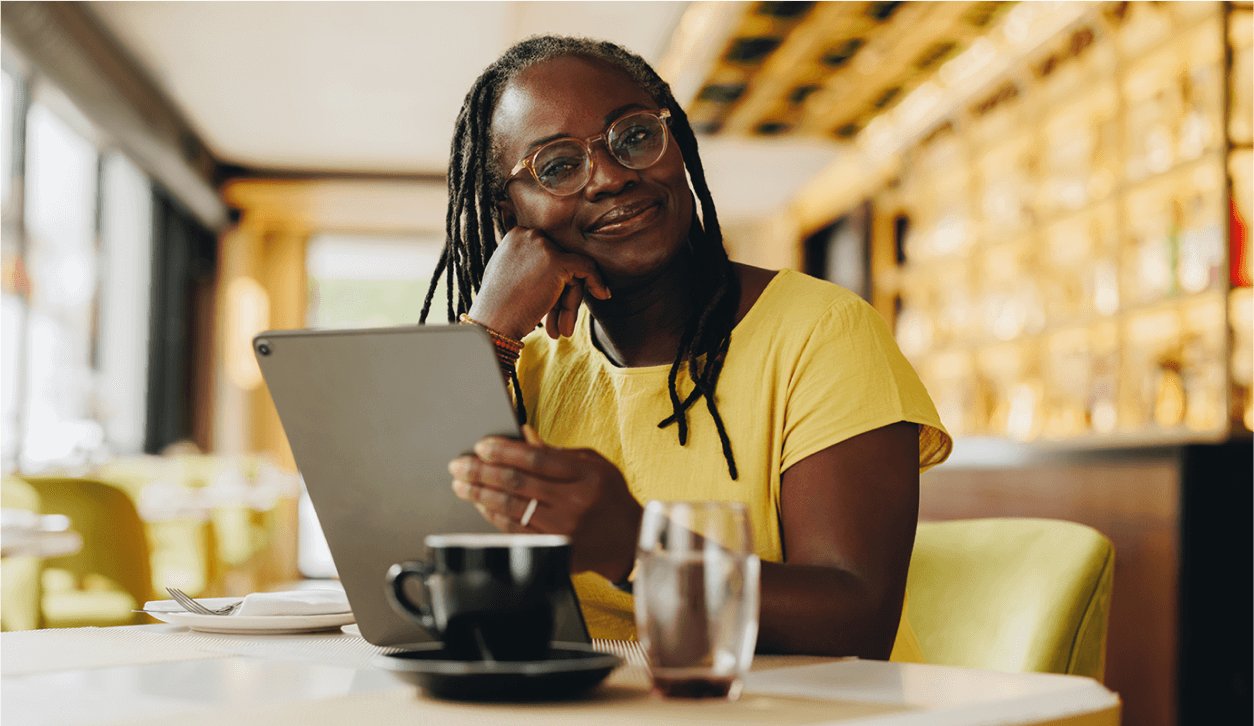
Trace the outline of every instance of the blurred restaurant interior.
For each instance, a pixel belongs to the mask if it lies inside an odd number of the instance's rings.
[[[251,351],[250,338],[262,329],[414,325],[444,238],[447,148],[462,96],[482,69],[511,43],[541,31],[605,37],[639,52],[668,80],[694,125],[732,260],[826,277],[864,296],[887,320],[957,442],[950,461],[922,475],[920,520],[1041,516],[1087,523],[1116,547],[1104,683],[1122,696],[1124,724],[1194,724],[1210,708],[1251,701],[1252,474],[1254,290],[1250,274],[1252,27],[1250,2],[255,2],[5,2],[3,8],[3,452],[6,540],[18,511],[37,513],[36,526],[75,536],[77,553],[52,558],[8,553],[2,565],[4,630],[138,623],[131,609],[171,585],[198,596],[237,595],[336,575]],[[59,520],[50,489],[84,478],[123,490],[134,513],[104,507]]]

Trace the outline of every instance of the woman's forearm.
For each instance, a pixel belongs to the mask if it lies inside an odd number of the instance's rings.
[[[899,626],[918,513],[918,425],[902,421],[849,438],[803,459],[784,472],[781,482],[781,520],[786,564],[763,564],[762,573],[759,649],[768,652],[807,653],[882,659],[889,658]]]
[[[849,572],[830,567],[763,562],[761,569],[761,602],[758,643],[758,652],[847,656],[886,660],[891,653],[899,623],[904,592],[876,595],[858,578]]]

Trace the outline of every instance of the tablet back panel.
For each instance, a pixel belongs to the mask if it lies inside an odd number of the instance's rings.
[[[519,430],[489,336],[477,326],[425,326],[378,329],[269,331],[255,337],[252,345],[363,637],[377,646],[431,641],[424,629],[394,611],[385,597],[385,573],[392,564],[426,556],[424,538],[431,533],[496,532],[471,505],[453,495],[447,464],[454,457],[471,451],[474,443],[488,434],[519,438]],[[555,623],[555,640],[586,642],[588,637],[572,590]]]

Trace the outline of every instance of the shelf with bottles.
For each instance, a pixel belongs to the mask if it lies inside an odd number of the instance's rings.
[[[974,195],[991,229],[1049,222],[1051,217],[1075,211],[1090,202],[1099,202],[1126,185],[1222,148],[1223,65],[1222,16],[1208,11],[1188,31],[1134,59],[1113,58],[1116,32],[1092,21],[1061,37],[1063,49],[1045,49],[1043,57],[994,84],[984,97],[943,127],[950,134],[935,133],[918,145],[909,165],[916,168],[920,190],[942,195],[961,187],[968,168],[975,177]],[[952,157],[951,163],[937,165],[936,158]]]
[[[1252,188],[1251,176],[1254,171],[1254,152],[1248,147],[1232,150],[1229,159],[1229,176],[1232,194],[1229,222],[1229,283],[1232,287],[1228,301],[1228,317],[1231,334],[1229,365],[1231,389],[1230,396],[1230,417],[1235,427],[1254,432],[1254,384],[1251,379],[1254,366],[1254,295],[1250,233],[1250,225],[1254,192]],[[1246,12],[1247,23],[1250,14]]]
[[[1223,145],[1223,113],[1226,88],[1224,66],[1225,44],[1221,17],[1213,17],[1187,32],[1173,36],[1171,40],[1122,69],[1120,82],[1125,106],[1125,177],[1131,183],[1155,173],[1165,172],[1180,163],[1201,157],[1207,151],[1221,149]]]
[[[1085,324],[1058,328],[1010,340],[932,350],[909,356],[934,399],[945,423],[956,436],[998,436],[1024,441],[1064,442],[1080,437],[1111,441],[1213,440],[1227,433],[1231,406],[1241,407],[1241,416],[1248,412],[1249,371],[1248,348],[1231,347],[1233,377],[1246,393],[1242,401],[1229,404],[1226,307],[1242,305],[1219,290],[1204,294],[1169,300]],[[1248,292],[1241,312],[1234,310],[1232,317],[1250,319]]]
[[[1165,301],[1184,300],[1226,289],[1224,234],[1218,199],[1196,195],[1194,187],[1165,185],[1118,203],[1113,201],[1057,221],[1038,232],[981,247],[978,254],[945,258],[901,268],[897,293],[901,301],[896,320],[898,340],[906,354],[920,354],[930,349],[1010,340],[1055,329],[1093,324],[1122,311],[1130,312]],[[1119,235],[1121,213],[1127,233]]]
[[[1231,143],[1235,145],[1249,147],[1254,139],[1254,13],[1247,3],[1247,7],[1230,7],[1228,22],[1228,43],[1232,53],[1229,85],[1228,132]]]
[[[1117,50],[1122,59],[1134,61],[1179,38],[1200,24],[1222,22],[1225,3],[1220,2],[1178,0],[1170,2],[1104,2],[1100,8],[1100,21],[1113,38]]]
[[[1242,427],[1246,431],[1254,431],[1254,345],[1254,289],[1248,287],[1234,288],[1229,295],[1228,312],[1232,333],[1230,348],[1229,368],[1231,379],[1230,418],[1234,425]]]
[[[1185,437],[1201,434],[1220,434],[1228,429],[1226,344],[1228,336],[1226,321],[1227,296],[1221,290],[1212,293],[1162,303],[1129,313],[1123,321],[1119,428],[1128,431],[1177,431]]]
[[[1064,50],[1048,49],[1027,68],[1012,72],[963,113],[942,126],[907,154],[908,182],[917,205],[919,239],[911,259],[922,260],[949,254],[966,254],[982,240],[1005,238],[1088,208],[1187,163],[1219,163],[1223,153],[1224,57],[1222,17],[1214,6],[1207,13],[1177,9],[1193,25],[1129,61],[1117,55],[1118,31],[1092,21],[1062,36]],[[1136,9],[1127,16],[1137,19],[1149,11]],[[952,199],[963,194],[971,201]]]
[[[897,336],[902,349],[916,366],[955,435],[993,435],[1025,440],[1066,440],[1078,437],[1208,440],[1223,436],[1230,420],[1250,427],[1250,288],[1215,288],[1192,294],[1170,297],[1107,315],[1092,315],[1071,325],[1023,325],[1023,306],[1006,305],[991,325],[1001,335],[955,337],[943,311],[934,317],[926,311],[904,307],[898,317]],[[1015,336],[1003,332],[1022,323],[1024,330]]]
[[[1225,137],[1225,11],[1217,2],[1190,8],[1178,3],[1099,6],[1022,68],[1012,69],[977,102],[942,125],[904,154],[900,179],[874,201],[884,213],[906,219],[905,260],[893,278],[897,340],[926,383],[952,433],[1082,446],[1213,440],[1250,425],[1250,377],[1249,324],[1248,255],[1233,242],[1230,219],[1249,220],[1249,148],[1229,151]]]
[[[1019,142],[986,154],[977,163],[980,169],[973,193],[978,214],[962,215],[962,202],[932,206],[949,211],[950,220],[940,219],[921,225],[924,229],[961,230],[963,237],[951,232],[944,245],[935,240],[907,245],[907,250],[922,248],[924,255],[908,257],[912,262],[924,262],[954,254],[970,254],[988,246],[1001,245],[1006,238],[1028,238],[1032,231],[1060,225],[1073,227],[1079,218],[1104,216],[1114,199],[1143,198],[1150,189],[1158,192],[1166,206],[1183,206],[1184,224],[1222,225],[1224,154],[1221,148],[1206,148],[1199,157],[1183,158],[1176,165],[1130,182],[1115,176],[1108,161],[1085,168],[1074,164],[1068,166],[1055,158],[1054,166],[1031,157],[1036,146],[1030,130]],[[932,209],[918,209],[922,205],[908,204],[909,211],[925,218],[945,216]],[[911,185],[917,196],[943,192],[930,190],[916,183]],[[1042,172],[1034,178],[1029,171],[1040,167]],[[942,194],[952,198],[952,186]]]
[[[1218,163],[1183,167],[1176,172],[1140,186],[1123,197],[1123,215],[1125,222],[1121,267],[1121,285],[1129,307],[1150,303],[1169,297],[1197,293],[1224,285],[1227,262],[1226,201],[1224,197],[1223,168]]]
[[[1254,217],[1254,186],[1251,176],[1254,171],[1254,154],[1250,148],[1234,149],[1230,154],[1228,167],[1231,186],[1231,199],[1229,211],[1229,260],[1230,282],[1233,287],[1247,287],[1254,284],[1251,265],[1250,224]]]

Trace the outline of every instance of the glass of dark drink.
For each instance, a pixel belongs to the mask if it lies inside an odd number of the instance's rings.
[[[642,522],[633,587],[638,637],[649,660],[654,692],[666,697],[691,698],[738,698],[742,680],[751,663],[756,643],[759,607],[759,561],[754,551],[746,506],[732,502],[648,502]]]

